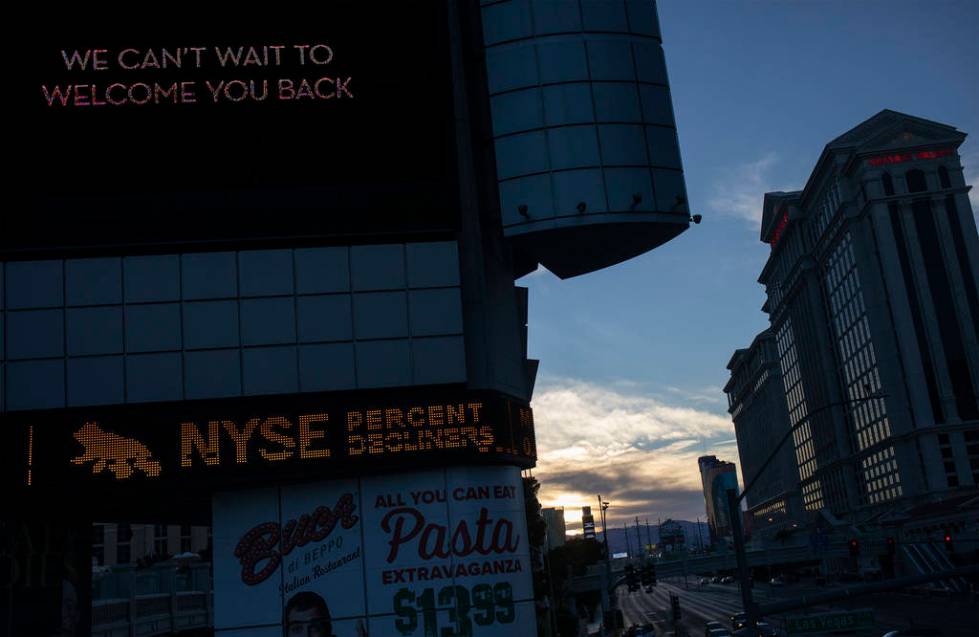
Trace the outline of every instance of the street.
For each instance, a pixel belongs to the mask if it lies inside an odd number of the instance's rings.
[[[726,627],[730,627],[730,616],[742,611],[739,589],[736,584],[710,584],[698,589],[696,577],[688,579],[689,588],[685,588],[682,579],[660,581],[650,594],[641,590],[631,594],[621,587],[617,590],[619,605],[624,615],[626,627],[650,623],[656,625],[659,636],[672,629],[669,617],[670,595],[674,594],[680,597],[681,617],[680,626],[689,635],[699,636],[704,633],[706,621],[719,621]],[[811,613],[845,609],[873,608],[880,635],[888,630],[905,629],[911,626],[940,629],[940,635],[952,637],[973,637],[979,633],[979,615],[974,604],[937,597],[927,597],[896,593],[869,596],[811,609]],[[766,584],[757,584],[753,591],[755,600],[760,604],[788,597],[796,597],[827,589],[806,583],[800,583],[783,587],[771,587]],[[764,619],[784,636],[785,616],[775,616]],[[804,613],[793,611],[792,616]]]

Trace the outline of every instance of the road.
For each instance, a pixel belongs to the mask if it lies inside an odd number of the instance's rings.
[[[651,593],[640,592],[629,593],[621,586],[617,592],[626,625],[653,623],[662,631],[671,629],[668,618],[670,593],[680,596],[681,625],[688,635],[699,637],[704,633],[706,621],[719,621],[725,626],[730,626],[730,616],[743,610],[737,585],[710,584],[702,588],[697,588],[695,578],[688,579],[689,589],[684,587],[682,579],[667,581],[661,580]],[[974,637],[979,634],[979,615],[974,604],[942,598],[931,598],[895,593],[889,593],[857,598],[835,604],[813,608],[809,612],[819,612],[849,608],[873,608],[878,626],[887,629],[906,628],[911,625],[939,628],[944,637]],[[802,583],[784,587],[771,587],[766,584],[757,584],[753,592],[755,600],[761,604],[783,598],[791,598],[828,589]],[[764,618],[767,622],[779,629],[784,629],[785,616]],[[801,615],[800,610],[790,615]]]

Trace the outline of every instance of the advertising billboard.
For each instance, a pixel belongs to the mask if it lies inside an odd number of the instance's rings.
[[[106,8],[60,9],[54,23],[45,9],[31,9],[20,22],[30,33],[18,47],[18,77],[9,94],[19,124],[12,135],[13,204],[0,221],[0,253],[19,255],[76,248],[156,244],[341,237],[349,241],[360,235],[399,234],[452,230],[455,225],[455,158],[448,25],[444,2],[407,3],[338,1],[318,4],[315,10],[238,11],[210,16],[204,9],[121,24]]]
[[[535,616],[521,477],[516,467],[456,467],[424,471],[222,493],[214,497],[215,634],[253,637],[308,636],[363,637],[534,635]]]
[[[184,492],[198,497],[222,486],[267,484],[272,480],[320,479],[324,476],[361,475],[375,471],[436,466],[451,462],[533,466],[536,456],[532,409],[525,402],[495,392],[436,387],[332,394],[306,394],[134,406],[130,405],[6,414],[0,418],[6,432],[0,472],[8,492],[39,501],[54,497],[112,507],[123,497],[136,504],[152,493],[168,497]]]

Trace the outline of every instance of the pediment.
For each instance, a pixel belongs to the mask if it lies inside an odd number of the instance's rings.
[[[920,146],[945,142],[954,143],[963,141],[965,135],[951,126],[889,110],[884,110],[853,128],[835,139],[828,145],[830,149],[846,149],[861,152],[885,151],[894,149]]]
[[[864,141],[858,145],[859,152],[876,151],[885,151],[904,148],[910,148],[945,142],[954,142],[959,140],[959,136],[953,134],[946,128],[931,127],[912,122],[901,122],[896,126]]]

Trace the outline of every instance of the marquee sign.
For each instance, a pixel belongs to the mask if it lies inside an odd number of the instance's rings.
[[[49,413],[7,414],[2,425],[10,441],[3,453],[14,456],[4,463],[6,481],[29,491],[50,489],[62,492],[145,493],[147,489],[179,489],[182,485],[205,490],[224,485],[265,484],[272,480],[362,474],[388,469],[454,463],[503,463],[532,467],[536,457],[532,410],[527,404],[493,392],[431,390],[372,395],[297,395],[223,401],[63,410]]]
[[[8,105],[15,109],[18,134],[13,136],[14,203],[0,221],[0,255],[168,243],[265,241],[337,237],[337,241],[379,234],[417,234],[454,231],[458,209],[448,19],[444,2],[384,3],[338,0],[307,11],[208,16],[199,14],[170,23],[165,17],[119,26],[118,18],[93,7],[61,12],[55,25],[45,13],[18,20],[30,29],[18,51],[18,81],[8,87]]]

